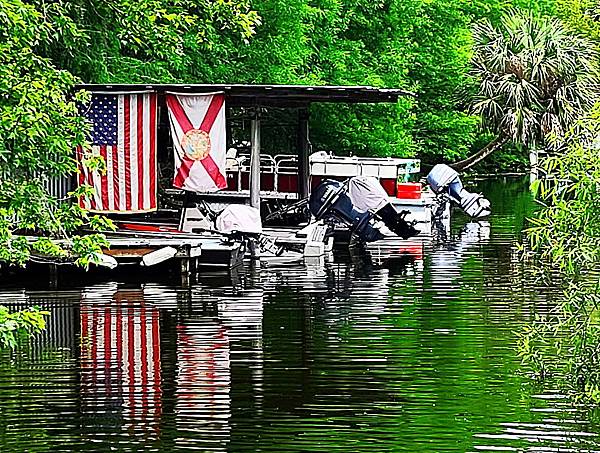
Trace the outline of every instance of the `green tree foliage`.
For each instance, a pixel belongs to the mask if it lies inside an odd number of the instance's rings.
[[[259,23],[257,13],[251,10],[245,0],[200,0],[186,1],[146,0],[142,1],[120,0],[77,0],[67,1],[42,2],[38,9],[55,27],[58,39],[41,43],[40,52],[51,59],[58,67],[66,69],[86,82],[117,82],[130,83],[182,81],[192,75],[210,50],[221,45],[222,40],[230,38],[233,45],[240,45],[253,34],[255,26]]]
[[[34,243],[27,242],[22,236],[14,236],[15,232],[44,232],[55,237],[67,237],[78,227],[98,223],[72,203],[50,197],[46,188],[49,181],[59,176],[73,173],[76,169],[73,153],[76,145],[85,142],[85,124],[77,115],[75,100],[69,93],[76,79],[68,72],[57,69],[49,59],[37,55],[36,48],[42,42],[52,42],[56,35],[54,26],[32,7],[18,1],[2,2],[0,12],[0,261],[23,263],[28,259],[31,249],[57,256],[68,256],[70,247],[50,246],[45,240]],[[78,251],[89,258],[99,251],[101,240],[99,236],[91,248]]]
[[[457,108],[456,93],[468,68],[470,53],[470,38],[468,25],[474,16],[483,12],[466,1],[431,1],[385,0],[374,2],[363,0],[322,0],[318,1],[260,0],[253,3],[264,22],[247,48],[232,49],[224,60],[235,63],[225,81],[237,80],[262,83],[289,83],[347,85],[368,85],[406,89],[415,93],[417,99],[405,98],[395,105],[354,106],[321,104],[312,106],[312,137],[316,148],[366,155],[403,156],[419,152],[423,157],[435,160],[445,155],[462,156],[466,154],[474,137],[478,119],[463,113]]]
[[[246,0],[218,1],[197,0],[192,2],[156,0],[133,1],[129,0],[76,0],[32,3],[53,30],[53,40],[41,39],[36,46],[38,53],[85,82],[288,83],[317,84],[365,84],[383,87],[399,87],[415,91],[417,99],[406,99],[395,105],[363,106],[316,106],[313,113],[314,140],[316,147],[365,154],[388,155],[406,155],[418,152],[427,160],[455,159],[466,155],[476,137],[477,118],[463,112],[457,94],[469,65],[471,50],[470,23],[485,16],[496,22],[504,9],[512,4],[538,10],[548,10],[545,2],[481,0],[475,2],[464,0],[382,0],[375,2],[364,0],[254,0],[252,10]]]
[[[595,42],[597,47],[600,42],[600,6],[596,0],[555,0],[555,15],[560,18],[573,30],[586,36]]]
[[[20,338],[26,338],[32,335],[42,332],[46,326],[46,321],[45,317],[51,314],[47,311],[42,311],[35,307],[29,309],[13,312],[4,306],[0,306],[0,347],[6,347],[15,348]]]
[[[329,19],[316,22],[311,28],[316,30],[327,29],[327,34],[316,33],[307,36],[308,44],[313,51],[308,68],[322,83],[334,85],[369,85],[381,87],[398,87],[413,90],[415,85],[410,79],[409,71],[412,57],[407,51],[411,41],[407,36],[408,14],[415,13],[406,8],[405,2],[389,1],[374,2],[358,1],[337,2],[337,7],[331,9],[326,3],[321,13]],[[412,154],[415,150],[415,142],[411,133],[414,121],[414,100],[405,97],[396,105],[351,106],[347,105],[316,105],[313,110],[313,139],[318,147],[339,153],[349,152],[362,155],[399,156]]]
[[[382,87],[399,87],[414,91],[418,99],[405,99],[396,105],[354,106],[316,105],[313,110],[313,138],[316,147],[343,152],[380,155],[409,155],[418,152],[427,160],[460,158],[467,154],[476,135],[477,118],[464,113],[457,101],[457,92],[469,67],[471,41],[469,27],[471,21],[483,17],[498,17],[505,5],[497,1],[485,0],[475,3],[465,0],[383,0],[376,2],[361,0],[254,0],[251,11],[245,2],[166,2],[162,0],[134,2],[124,0],[104,2],[88,1],[53,3],[46,9],[51,20],[64,24],[58,44],[45,46],[44,54],[86,82],[285,83],[347,85],[365,84]]]
[[[472,76],[477,82],[477,88],[472,100],[471,111],[481,117],[483,127],[494,135],[494,139],[484,148],[468,158],[454,165],[458,168],[468,168],[483,159],[509,141],[527,148],[540,146],[547,147],[549,137],[561,137],[572,124],[592,107],[597,91],[596,53],[593,44],[588,40],[568,31],[558,19],[540,17],[530,12],[524,13],[515,10],[506,14],[497,26],[486,20],[474,26],[474,51]]]
[[[540,377],[554,375],[564,387],[578,397],[600,401],[600,313],[599,309],[600,279],[597,272],[600,261],[600,228],[596,220],[600,215],[600,148],[597,143],[600,132],[600,111],[596,110],[567,134],[560,154],[545,159],[542,164],[547,177],[534,183],[533,188],[544,206],[531,221],[527,234],[530,248],[533,252],[542,276],[562,285],[563,293],[557,296],[556,307],[550,314],[531,323],[521,337],[521,352],[525,359],[537,367]]]
[[[470,23],[483,17],[498,18],[508,3],[485,0],[474,3],[466,0],[434,1],[385,0],[374,2],[363,0],[258,0],[252,3],[260,15],[262,23],[248,46],[231,46],[228,40],[207,54],[210,66],[198,67],[200,81],[208,82],[293,83],[343,85],[366,84],[381,87],[405,88],[416,93],[416,99],[406,98],[395,105],[353,106],[343,105],[314,105],[312,112],[312,137],[316,148],[359,154],[404,156],[418,153],[420,157],[430,161],[461,158],[467,155],[477,134],[478,117],[463,112],[458,93],[470,65],[471,49]]]
[[[528,231],[531,245],[539,249],[543,258],[568,274],[576,274],[590,263],[600,262],[600,224],[594,221],[596,215],[600,210],[600,193],[597,189],[597,185],[600,181],[600,147],[597,140],[600,135],[600,108],[597,107],[568,133],[560,153],[546,158],[543,162],[544,178],[534,182],[533,188],[545,207],[536,218],[532,219],[533,225]],[[543,245],[553,245],[548,248]]]

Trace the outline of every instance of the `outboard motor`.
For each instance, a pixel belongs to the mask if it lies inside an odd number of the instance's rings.
[[[427,176],[427,181],[436,195],[445,194],[454,202],[459,205],[464,212],[471,217],[475,218],[479,218],[487,216],[491,214],[490,203],[483,195],[469,192],[464,188],[457,172],[446,164],[436,164]]]
[[[376,218],[380,220],[393,232],[398,236],[404,239],[417,235],[418,231],[410,224],[405,220],[405,216],[410,211],[404,211],[398,212],[389,201],[389,196],[381,185],[377,178],[370,176],[358,176],[351,178],[348,182],[348,193],[354,208],[360,212],[373,212]]]
[[[256,208],[245,205],[232,205],[227,206],[216,218],[215,222],[215,226],[218,231],[224,233],[234,233],[232,232],[245,233],[251,235],[258,235],[262,234],[262,223],[260,215],[260,211]]]
[[[357,236],[366,242],[372,242],[378,240],[383,239],[384,235],[370,224],[373,214],[366,212],[358,212],[354,207],[347,193],[345,185],[339,181],[325,180],[311,193],[309,201],[309,209],[312,214],[317,220],[326,219],[334,219],[347,226],[352,234]]]
[[[255,240],[258,245],[261,252],[279,256],[283,254],[286,249],[276,244],[274,239],[263,234],[262,222],[259,209],[245,205],[233,204],[228,206],[216,217],[215,226],[220,233],[229,234],[245,242],[247,246],[253,247],[249,241],[251,239]]]
[[[315,219],[333,219],[348,227],[351,233],[366,242],[371,242],[385,238],[383,233],[374,226],[372,219],[379,218],[395,233],[404,238],[408,238],[417,234],[416,230],[404,220],[405,213],[398,213],[388,201],[388,196],[377,181],[364,183],[364,177],[357,177],[351,179],[348,185],[339,181],[325,180],[312,192],[309,201],[309,208]]]

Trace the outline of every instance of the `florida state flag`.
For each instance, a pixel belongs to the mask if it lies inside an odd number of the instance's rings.
[[[173,183],[175,187],[190,191],[200,192],[221,190],[227,186],[225,175],[226,145],[224,94],[218,93],[197,95],[179,94],[172,93],[166,96],[171,128],[171,133],[174,143],[174,164],[175,174]]]

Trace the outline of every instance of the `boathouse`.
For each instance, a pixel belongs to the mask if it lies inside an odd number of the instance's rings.
[[[201,193],[204,199],[225,203],[244,203],[259,208],[262,200],[296,200],[306,197],[310,192],[309,173],[309,155],[311,148],[309,125],[310,105],[318,102],[355,104],[362,103],[396,103],[399,97],[413,95],[405,90],[357,86],[248,85],[238,84],[81,84],[75,89],[108,96],[117,94],[154,93],[156,105],[156,149],[152,149],[152,159],[156,158],[158,164],[156,168],[162,177],[156,179],[160,187],[160,194],[175,198],[183,197],[184,191],[174,188],[167,182],[174,179],[166,173],[173,156],[173,141],[169,129],[167,98],[170,93],[193,95],[220,93],[224,95],[227,159],[226,187],[221,190]],[[261,152],[261,127],[264,123],[265,115],[271,109],[286,109],[296,120],[294,145],[287,154],[269,155]],[[249,131],[247,140],[236,141],[236,126]],[[67,190],[66,184],[59,184],[55,190]],[[131,184],[123,182],[122,189],[131,190]],[[104,210],[109,213],[113,210]]]
[[[189,213],[198,202],[211,204],[214,213],[230,205],[246,204],[259,209],[263,217],[275,210],[307,197],[311,189],[311,161],[308,156],[313,154],[309,130],[310,106],[314,103],[336,103],[355,104],[396,103],[401,96],[413,96],[408,91],[364,86],[316,86],[217,84],[81,84],[74,88],[92,93],[90,102],[81,106],[81,112],[91,123],[91,151],[105,158],[106,172],[89,171],[83,163],[85,150],[77,149],[80,171],[77,178],[54,180],[47,183],[51,194],[63,199],[76,185],[88,184],[94,188],[94,197],[79,201],[84,209],[113,216],[118,222],[119,231],[107,234],[110,245],[101,256],[100,266],[112,268],[122,264],[134,264],[146,267],[167,261],[181,262],[182,281],[187,281],[191,266],[208,264],[232,268],[240,263],[246,251],[245,244],[252,248],[259,238],[229,241],[205,228],[185,228]],[[400,169],[407,167],[414,173],[419,171],[418,160],[412,159],[357,159],[343,163],[340,178],[355,176],[368,164],[379,178],[387,178],[389,195],[393,196]],[[283,130],[278,120],[285,121],[285,153],[263,152],[264,129],[276,127]],[[312,236],[298,240],[290,231],[270,231],[271,240],[292,247],[304,247]],[[210,190],[196,190],[187,186],[193,167],[214,179]],[[330,176],[331,162],[324,160],[312,166],[324,177]],[[320,231],[319,254],[323,252],[323,238]],[[56,274],[56,264],[50,264],[51,275]],[[219,163],[214,149],[210,147],[219,146]],[[391,171],[385,177],[383,167]],[[193,117],[203,107],[202,115]]]

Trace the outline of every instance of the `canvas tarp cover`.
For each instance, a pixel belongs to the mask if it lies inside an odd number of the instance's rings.
[[[360,212],[364,212],[371,211],[376,212],[378,211],[389,202],[388,195],[379,182],[377,178],[369,176],[359,176],[349,179],[349,196],[355,209]]]
[[[226,207],[216,219],[216,226],[217,230],[224,233],[239,232],[259,234],[262,233],[262,224],[259,210],[249,206],[237,204],[233,204]]]

